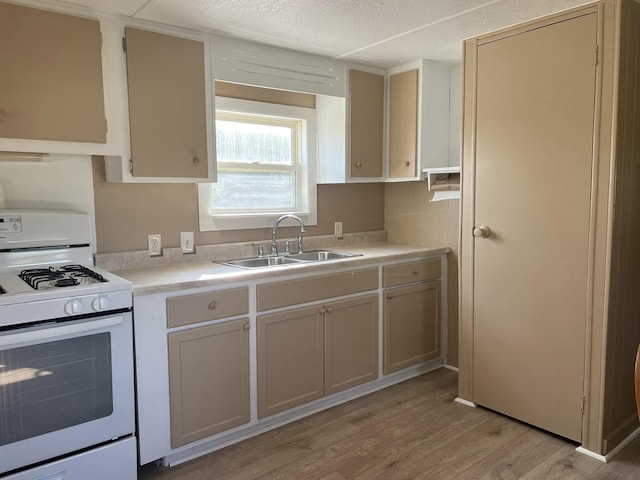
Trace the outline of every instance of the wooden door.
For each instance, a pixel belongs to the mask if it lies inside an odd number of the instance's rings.
[[[98,21],[0,2],[0,63],[2,70],[0,77],[0,137],[75,142],[106,143],[106,126],[103,90],[100,25]]]
[[[349,123],[349,174],[351,178],[374,177],[381,177],[383,173],[384,99],[384,76],[356,70],[349,70],[349,92],[348,101]]]
[[[329,395],[373,380],[378,377],[378,294],[329,303],[324,306],[325,312],[325,342],[324,346],[325,358],[325,394]]]
[[[127,73],[132,164],[134,177],[208,178],[208,171],[205,88],[213,88],[205,85],[204,46],[202,42],[127,27],[125,31],[127,44]]]
[[[427,361],[440,355],[440,299],[441,293],[439,281],[386,290],[384,302],[384,348],[383,371],[387,374]]]
[[[198,440],[249,421],[249,322],[247,318],[233,321],[176,332],[168,334],[171,426],[171,444],[173,448]]]
[[[412,178],[416,176],[418,133],[418,70],[411,70],[389,76],[390,87],[389,108],[389,178]]]
[[[474,240],[472,398],[474,402],[574,440],[581,440],[589,248],[593,154],[594,108],[596,69],[594,60],[597,26],[596,14],[589,14],[479,45],[477,52],[477,96],[475,178],[475,227],[488,226],[491,232],[487,238],[480,236]],[[490,231],[476,228],[476,235],[485,235]]]
[[[322,305],[295,309],[257,317],[258,395],[258,417],[261,418],[321,398],[324,394],[324,356],[323,349],[324,341]]]

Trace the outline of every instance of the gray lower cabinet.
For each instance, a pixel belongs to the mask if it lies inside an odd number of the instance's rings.
[[[418,364],[439,356],[441,351],[440,338],[440,312],[441,284],[439,280],[431,282],[385,290],[384,307],[384,325],[383,329],[384,343],[383,373],[388,374]]]
[[[331,302],[264,315],[257,317],[258,377],[258,418],[265,417],[375,379],[378,375],[377,330],[378,295],[373,294],[346,300]]]
[[[168,334],[171,429],[171,447],[175,448],[242,424],[250,421],[249,376],[249,320],[245,318],[236,320],[174,332]]]
[[[323,382],[323,353],[324,337],[322,305],[301,308],[268,315],[259,316],[257,320],[258,390],[258,417],[260,418],[277,413],[322,397],[324,393]]]
[[[378,377],[378,295],[368,295],[353,299],[327,303],[324,307],[326,312],[324,325],[325,337],[325,394],[328,395],[374,380]]]

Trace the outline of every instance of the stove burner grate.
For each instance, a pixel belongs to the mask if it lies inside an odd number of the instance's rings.
[[[106,282],[103,276],[81,265],[72,264],[54,268],[55,267],[27,269],[20,272],[19,277],[35,290],[42,288],[75,286],[81,284],[84,278],[94,280],[90,283],[101,282]]]

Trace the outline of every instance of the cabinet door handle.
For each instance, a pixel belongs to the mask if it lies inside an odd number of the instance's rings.
[[[248,323],[243,326],[243,330],[247,331],[250,330],[250,324]]]
[[[386,297],[386,299],[390,300],[394,297],[390,294],[387,294]]]
[[[408,166],[406,167],[410,166],[411,162],[409,161],[405,161],[404,164],[404,166]]]
[[[208,309],[211,310],[213,310],[217,308],[217,304],[216,301],[211,301],[208,305]]]
[[[192,160],[194,164],[196,164],[200,163],[200,160],[198,156],[194,156]]]
[[[319,313],[323,315],[327,313],[327,309],[323,307],[323,309],[322,307],[319,311]]]
[[[355,166],[358,168],[361,168],[362,166],[362,162],[356,162]]]
[[[414,270],[413,273],[414,275],[418,275],[420,273],[419,270]]]
[[[326,306],[326,310],[329,314],[330,313],[333,311],[333,307],[332,306],[328,306],[327,308]]]

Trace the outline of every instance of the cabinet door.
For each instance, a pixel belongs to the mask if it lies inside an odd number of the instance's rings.
[[[102,78],[100,25],[98,21],[34,9],[0,2],[0,63],[2,67],[0,78],[0,137],[75,142],[106,143],[106,127]]]
[[[417,139],[418,115],[418,70],[412,70],[389,76],[390,85],[389,114],[389,178],[411,178],[416,176]]]
[[[412,286],[386,290],[384,302],[384,373],[388,374],[400,370],[409,366],[421,363],[440,355],[440,282],[436,281]]]
[[[328,395],[376,379],[378,375],[378,295],[369,295],[359,298],[329,303],[325,305],[325,394]]]
[[[229,322],[171,333],[168,335],[171,425],[171,447],[175,448],[247,422],[249,421],[249,323],[247,318]]]
[[[131,149],[134,177],[208,178],[205,88],[213,88],[205,86],[204,46],[202,42],[126,27],[127,57],[127,71]]]
[[[261,418],[322,397],[324,393],[323,382],[323,346],[324,342],[322,306],[314,306],[257,317],[258,331],[257,349],[258,353],[258,417]]]
[[[372,177],[381,177],[383,173],[384,101],[384,76],[356,70],[349,70],[349,94],[348,101],[349,123],[349,174],[351,178]]]

